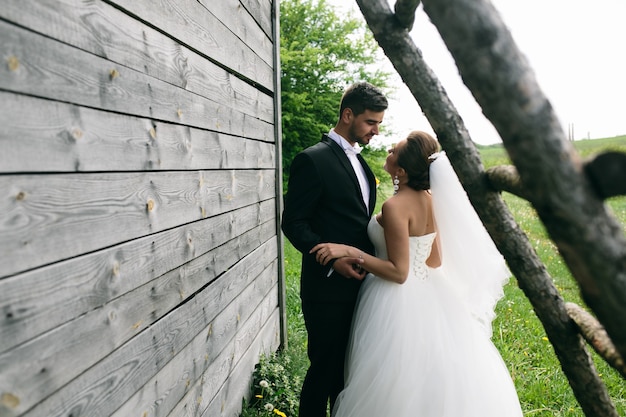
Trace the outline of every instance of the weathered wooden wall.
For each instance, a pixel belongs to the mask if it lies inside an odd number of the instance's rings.
[[[260,352],[275,350],[281,342],[281,244],[278,223],[280,184],[278,94],[275,50],[277,5],[269,0],[2,0],[0,7],[0,345],[0,417],[112,416],[123,417],[238,415]]]

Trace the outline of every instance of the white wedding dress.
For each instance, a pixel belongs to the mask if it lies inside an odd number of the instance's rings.
[[[502,294],[501,287],[510,274],[502,262],[495,267],[498,274],[488,282],[480,282],[479,288],[472,282],[470,290],[449,274],[458,273],[459,264],[447,269],[445,265],[455,261],[447,258],[446,246],[457,243],[442,238],[443,267],[432,269],[425,264],[435,237],[433,233],[428,235],[410,238],[411,265],[408,278],[404,284],[393,283],[369,274],[362,285],[353,322],[351,338],[347,351],[345,388],[340,394],[333,411],[333,417],[521,417],[522,413],[514,386],[506,366],[490,338],[494,304]],[[383,229],[373,216],[368,227],[368,233],[376,249],[376,256],[386,259],[387,255]],[[475,256],[473,248],[484,254],[479,243],[477,247],[463,248],[475,262],[493,262]],[[446,229],[445,219],[437,217],[438,230],[442,234],[441,225]],[[474,273],[485,273],[480,269],[476,271],[465,270],[470,277]],[[435,200],[432,171],[431,184]],[[484,238],[479,232],[475,239]],[[489,294],[478,297],[481,291]],[[496,259],[501,257],[496,251]]]

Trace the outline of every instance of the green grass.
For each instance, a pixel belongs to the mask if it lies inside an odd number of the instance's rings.
[[[527,299],[513,278],[505,288],[505,296],[497,306],[497,316],[493,324],[493,339],[513,377],[525,416],[540,417],[580,417],[584,415],[572,393],[567,380],[561,370],[560,365],[540,323]],[[274,375],[265,373],[264,378],[277,380],[286,376],[292,381],[295,392],[283,393],[283,397],[267,398],[290,417],[296,416],[294,407],[281,404],[292,403],[299,394],[298,390],[308,366],[306,354],[306,331],[303,322],[299,296],[300,255],[289,242],[285,240],[285,265],[289,346],[270,360],[285,365]],[[583,305],[577,285],[563,262],[532,207],[525,201],[506,192],[503,197],[520,226],[525,232],[553,279],[555,285],[565,300]],[[626,416],[626,385],[620,375],[593,353],[594,362],[620,415]],[[368,150],[363,153],[379,179],[377,211],[385,199],[391,195],[391,182],[389,176],[381,169],[387,152],[380,150]],[[621,137],[573,142],[576,148],[583,157],[599,153],[604,150],[618,150],[626,152],[626,136]],[[485,167],[509,163],[502,146],[479,147]],[[626,197],[612,198],[607,203],[620,221],[626,226]],[[262,409],[266,399],[249,405],[242,411],[242,417],[276,414]]]

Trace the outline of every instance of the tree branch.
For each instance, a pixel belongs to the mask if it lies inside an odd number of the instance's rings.
[[[604,328],[594,317],[575,303],[567,302],[566,306],[568,314],[577,325],[583,337],[605,361],[615,369],[626,379],[626,365],[623,359],[616,349]]]
[[[604,199],[620,195],[626,195],[626,154],[619,152],[607,152],[597,156],[591,160],[586,162],[584,166],[584,171],[589,178],[593,187],[600,198]]]
[[[395,15],[398,20],[403,27],[409,31],[412,30],[415,19],[415,14],[416,10],[420,3],[420,0],[397,0],[394,7]]]
[[[584,163],[584,171],[591,183],[598,197],[604,199],[621,195],[626,195],[626,154],[619,152],[606,152],[595,157],[589,160]],[[497,191],[505,191],[530,201],[530,195],[524,188],[521,183],[517,169],[511,165],[502,165],[493,167],[487,170],[486,173],[489,184]]]
[[[486,171],[487,180],[492,188],[497,191],[506,191],[517,196],[528,200],[528,196],[525,191],[522,185],[516,167],[511,165],[501,165],[490,168]]]

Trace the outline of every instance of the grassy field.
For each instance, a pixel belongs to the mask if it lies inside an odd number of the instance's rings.
[[[513,278],[505,288],[505,296],[498,305],[496,319],[493,324],[493,339],[510,371],[515,383],[525,416],[542,417],[580,417],[584,415],[574,397],[546,335],[530,304]],[[261,415],[286,415],[290,417],[297,415],[297,401],[300,386],[308,365],[306,354],[306,335],[300,307],[299,293],[300,255],[287,240],[285,246],[285,267],[287,291],[288,347],[279,354],[269,358],[264,358],[255,375],[255,392],[257,397],[243,409],[242,417]],[[577,286],[533,210],[527,202],[505,192],[503,197],[517,221],[528,236],[538,254],[546,266],[563,298],[583,306]],[[626,416],[626,384],[619,374],[593,354],[598,373],[605,382],[620,415]],[[621,137],[573,142],[583,158],[606,150],[618,150],[626,152],[626,136]],[[368,150],[363,153],[381,182],[378,192],[379,205],[392,193],[389,177],[382,169],[386,152]],[[486,167],[509,163],[506,154],[501,146],[480,147],[481,156]],[[626,226],[626,197],[612,198],[607,203],[622,223]],[[263,408],[269,401],[276,408],[272,411]],[[268,387],[262,387],[258,384],[262,380],[268,381]]]

